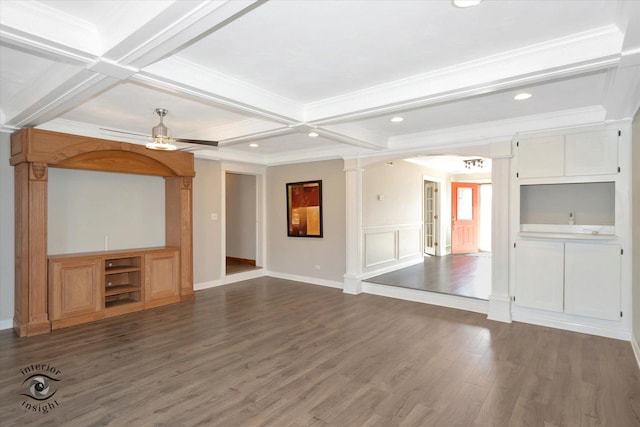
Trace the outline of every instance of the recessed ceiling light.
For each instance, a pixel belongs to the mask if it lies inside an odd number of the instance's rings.
[[[248,145],[252,148],[256,148],[259,147],[259,144],[255,143],[252,143]]]
[[[528,99],[532,97],[532,94],[523,92],[524,93],[519,93],[514,96],[514,99],[517,100],[524,100]]]
[[[311,137],[317,137],[320,135],[316,132],[312,131],[308,133],[308,136]]]
[[[476,6],[480,4],[482,0],[453,0],[453,5],[460,8],[466,8]]]
[[[402,122],[404,119],[403,117],[399,116],[395,116],[391,118],[390,121],[396,123]]]

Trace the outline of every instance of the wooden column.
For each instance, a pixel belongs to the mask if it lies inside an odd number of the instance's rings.
[[[192,177],[165,177],[165,202],[166,206],[165,211],[165,239],[167,245],[180,248],[180,292],[182,300],[189,299],[194,297],[193,283],[193,252],[192,229]]]
[[[47,163],[37,163],[21,163],[16,165],[14,170],[15,180],[15,300],[14,329],[19,336],[28,336],[46,333],[52,329],[48,314],[47,281],[47,194],[48,174]]]

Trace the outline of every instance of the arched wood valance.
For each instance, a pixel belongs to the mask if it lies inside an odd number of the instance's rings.
[[[163,176],[174,176],[191,177],[195,176],[193,154],[184,152],[174,151],[170,152],[164,151],[150,150],[141,145],[48,131],[36,129],[22,129],[11,135],[11,165],[16,165],[22,163],[42,163],[55,167],[100,171],[130,173]]]
[[[180,299],[193,298],[192,209],[192,179],[195,175],[193,153],[174,151],[170,152],[150,150],[140,145],[35,129],[23,129],[11,134],[11,163],[14,167],[15,187],[15,302],[14,329],[20,337],[50,332],[47,256],[48,167],[55,167],[97,171],[128,173],[161,176],[165,178],[165,241],[167,246],[179,249],[179,261]]]

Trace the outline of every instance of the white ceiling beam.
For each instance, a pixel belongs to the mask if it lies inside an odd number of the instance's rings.
[[[341,132],[334,131],[327,128],[317,127],[315,130],[320,136],[339,142],[350,145],[360,148],[364,148],[368,150],[382,150],[387,148],[386,142],[383,146],[363,139],[359,139],[348,135]]]
[[[262,4],[265,0],[238,0],[234,1],[223,0],[219,1],[177,1],[149,22],[144,24],[135,32],[103,55],[122,64],[134,65],[140,69],[163,58],[174,54],[178,51],[216,31]]]
[[[107,52],[105,57],[95,56],[95,49],[70,43],[67,39],[48,41],[43,38],[37,28],[23,25],[20,29],[11,29],[3,18],[1,30],[7,37],[7,43],[21,50],[36,51],[58,62],[66,62],[70,60],[87,64],[86,70],[75,74],[53,91],[44,94],[20,111],[5,114],[5,121],[1,125],[13,127],[36,126],[54,118],[65,111],[74,108],[113,85],[134,75],[138,70],[135,65],[151,63],[169,54],[178,46],[182,46],[225,25],[260,4],[260,1],[220,1],[218,2],[177,2],[133,33]],[[119,55],[123,58],[113,58]],[[88,49],[83,52],[80,48]],[[31,34],[25,33],[29,29]],[[171,23],[166,22],[171,18]]]
[[[597,29],[526,47],[407,78],[305,105],[305,121],[318,125],[338,122],[350,119],[357,119],[444,102],[562,77],[571,76],[615,66],[619,63],[622,47],[623,35],[614,24]]]
[[[285,127],[280,127],[280,128],[257,132],[250,134],[244,135],[237,137],[225,139],[219,142],[219,147],[228,147],[236,145],[243,144],[264,139],[296,133],[296,131],[291,129],[291,128],[287,126]]]

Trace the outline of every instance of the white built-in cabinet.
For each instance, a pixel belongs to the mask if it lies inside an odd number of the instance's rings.
[[[520,240],[516,246],[516,303],[521,306],[557,312],[563,312],[564,274],[564,243],[554,241]]]
[[[519,178],[537,178],[613,174],[617,173],[618,165],[618,130],[605,130],[601,131],[520,139],[517,144],[518,158],[518,169],[517,173]]]
[[[515,148],[514,172],[516,185],[513,193],[517,210],[514,244],[515,267],[513,288],[515,304],[522,307],[596,319],[621,320],[621,295],[622,247],[616,226],[617,211],[621,205],[615,201],[616,189],[620,182],[619,153],[618,140],[621,133],[616,129],[546,135],[518,139]]]
[[[523,239],[516,243],[516,304],[525,307],[609,320],[617,320],[620,316],[621,307],[620,294],[621,249],[619,244]]]
[[[621,303],[621,246],[616,244],[565,242],[564,307],[564,311],[569,314],[611,320],[616,320],[620,319]]]

